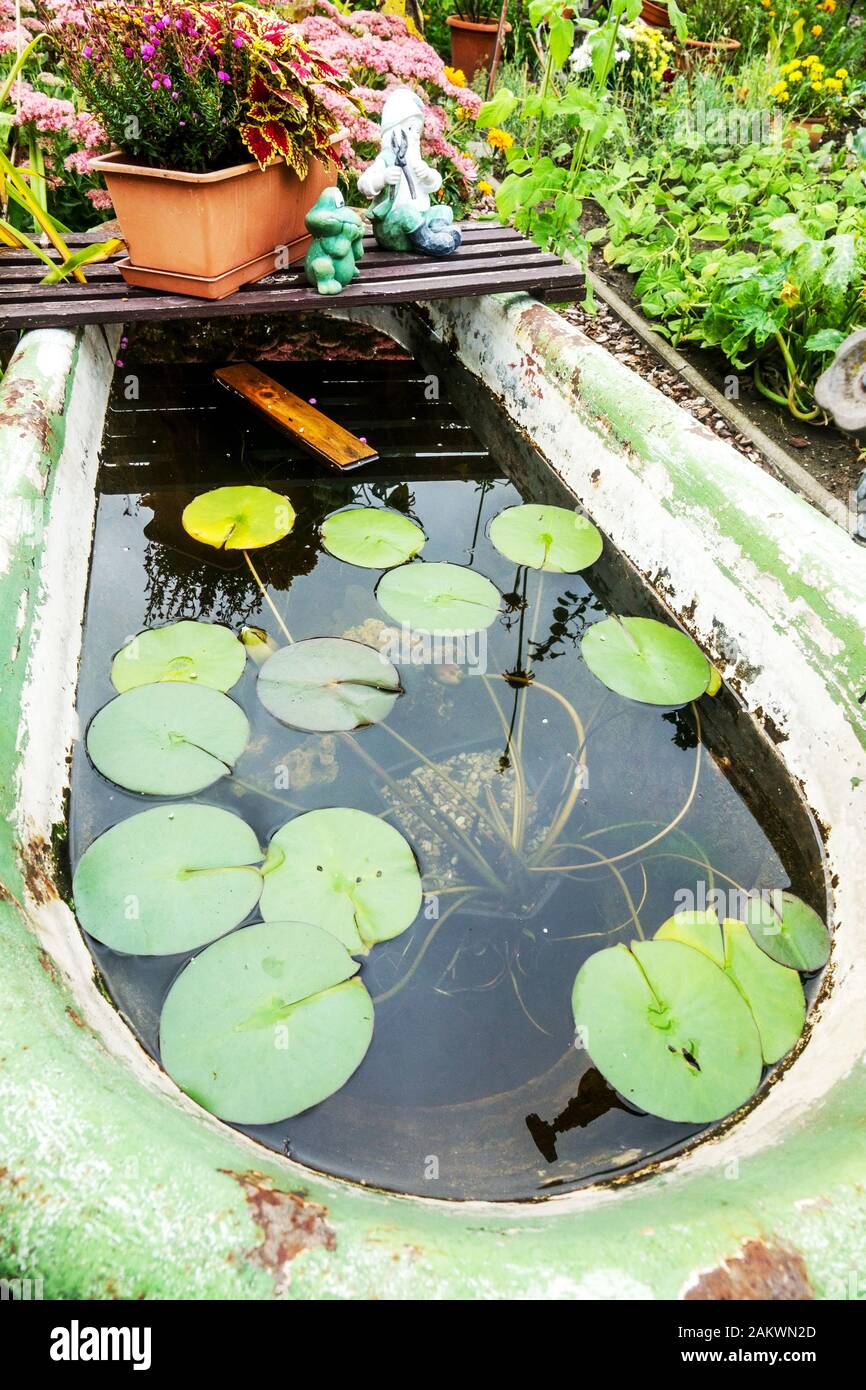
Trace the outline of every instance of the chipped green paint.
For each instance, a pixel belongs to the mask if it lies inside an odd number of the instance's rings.
[[[47,1298],[673,1298],[700,1286],[699,1275],[740,1254],[760,1292],[772,1297],[780,1249],[802,1255],[804,1278],[818,1297],[858,1297],[866,1253],[863,1114],[866,1067],[833,1012],[835,993],[825,1005],[800,1058],[738,1126],[642,1178],[532,1205],[455,1204],[395,1197],[319,1176],[253,1145],[193,1107],[146,1059],[101,996],[92,967],[35,839],[49,839],[51,802],[35,813],[26,757],[54,733],[36,704],[31,666],[58,595],[48,565],[55,538],[8,537],[0,574],[0,884],[0,1133],[4,1135],[0,1189],[0,1275],[43,1278]],[[715,449],[721,476],[707,484],[700,433],[686,416],[530,300],[503,298],[428,307],[431,318],[542,446],[592,508],[593,488],[609,534],[647,572],[632,494],[616,499],[627,476],[690,536],[711,498],[721,536],[767,575],[767,620],[785,631],[784,602],[803,589],[751,513],[749,473],[733,450]],[[93,482],[77,487],[88,419],[104,407],[109,364],[94,335],[37,334],[25,340],[0,392],[0,524],[15,496],[44,495],[48,518],[76,505],[74,545],[88,546]],[[843,708],[850,722],[857,661],[847,654],[841,676],[829,673],[825,645],[850,641],[853,567],[847,560],[818,596],[807,594],[815,626],[803,656],[826,696],[817,716]],[[843,788],[861,811],[854,758],[844,767],[811,767],[809,741],[792,725],[789,745],[808,790],[830,812]],[[558,391],[601,450],[585,465],[556,456],[567,443]],[[862,923],[849,921],[839,938],[845,1000],[862,973]],[[760,654],[745,637],[736,654],[746,701],[761,694]],[[813,534],[815,518],[768,478],[768,500],[793,525],[804,515]],[[863,901],[862,874],[853,861],[840,882],[838,902]],[[63,596],[72,625],[80,618],[84,579],[76,570]],[[736,565],[725,555],[718,603],[735,596]],[[715,609],[695,616],[696,636],[711,644]],[[684,608],[687,585],[678,577],[672,606]],[[382,324],[401,336],[406,317],[397,314]],[[6,414],[9,393],[18,399],[13,425]]]

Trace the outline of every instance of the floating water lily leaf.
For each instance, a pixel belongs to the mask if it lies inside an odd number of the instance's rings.
[[[772,899],[764,895],[757,895],[749,899],[746,910],[746,922],[749,931],[758,946],[770,957],[781,964],[800,971],[811,972],[822,968],[828,960],[830,951],[830,937],[827,927],[815,911],[796,896],[787,892],[773,892]]]
[[[334,937],[314,926],[292,922],[272,922],[248,926],[222,939],[193,959],[176,979],[164,1003],[160,1023],[160,1048],[163,1065],[181,1088],[206,1109],[228,1121],[246,1124],[270,1124],[309,1109],[342,1087],[362,1061],[373,1035],[373,1004],[357,974],[358,966]]]
[[[801,980],[797,971],[782,965],[769,957],[756,943],[743,922],[729,919],[724,924],[726,970],[737,985],[752,1011],[759,1032],[764,1062],[770,1064],[778,1060],[791,1050],[800,1036],[805,1022],[805,998]]]
[[[489,538],[498,551],[516,564],[559,573],[575,573],[592,564],[599,558],[603,547],[602,535],[591,521],[576,512],[556,506],[542,506],[525,504],[508,508],[498,514],[490,524]]]
[[[724,967],[725,959],[721,924],[715,911],[682,911],[675,914],[664,922],[655,933],[655,939],[664,940],[674,940],[701,950],[720,967]]]
[[[384,720],[402,691],[398,670],[377,649],[348,639],[319,638],[301,641],[280,649],[264,663],[259,673],[257,688],[262,704],[280,721],[298,729],[309,731],[347,731]]]
[[[388,571],[377,584],[376,595],[382,607],[392,620],[417,631],[432,633],[466,634],[489,627],[500,613],[501,596],[490,580],[470,569],[448,563],[417,563]]]
[[[363,568],[386,569],[403,564],[419,553],[425,544],[426,538],[421,528],[409,518],[399,512],[380,508],[354,508],[334,513],[325,519],[320,530],[325,550],[339,559]]]
[[[805,998],[800,978],[797,972],[779,964],[764,953],[753,941],[744,923],[727,918],[723,927],[714,912],[683,912],[674,915],[657,930],[655,939],[675,940],[701,951],[726,971],[750,1007],[758,1029],[764,1062],[770,1064],[786,1054],[799,1038],[805,1019]]]
[[[608,688],[619,694],[648,704],[681,705],[695,699],[707,689],[711,675],[710,664],[693,641],[679,630],[652,619],[611,617],[590,627],[582,639],[581,650],[587,666]]]
[[[262,886],[260,846],[252,829],[237,815],[219,808],[195,804],[174,803],[137,814],[108,829],[91,844],[80,860],[72,882],[75,907],[80,925],[98,940],[116,950],[139,955],[161,955],[187,951],[208,942],[237,926],[256,905]]]
[[[418,866],[410,846],[398,831],[375,816],[352,808],[330,808],[305,813],[288,822],[272,838],[268,856],[282,852],[282,862],[266,875],[261,904],[262,916],[267,920],[289,920],[300,915],[334,935],[353,954],[366,954],[373,944],[396,937],[413,923],[421,904],[422,892]]]
[[[182,514],[182,526],[194,539],[218,549],[236,550],[257,548],[277,542],[292,530],[296,514],[288,498],[263,487],[253,486],[219,488],[200,495],[187,505]]]
[[[722,1118],[747,1100],[758,1086],[762,1069],[760,1039],[752,1013],[736,986],[717,965],[700,951],[673,941],[655,940],[601,950],[587,959],[576,977],[572,999],[574,1018],[595,1066],[615,1089],[636,1106],[662,1118],[685,1123],[705,1123]]]
[[[90,724],[86,740],[89,756],[100,773],[113,783],[128,790],[151,795],[174,796],[195,794],[231,771],[249,740],[249,722],[239,706],[219,691],[186,683],[158,683],[137,687],[113,699],[99,711]]]
[[[185,620],[166,626],[141,632],[117,653],[112,663],[111,680],[120,694],[139,686],[160,682],[188,682],[225,691],[235,684],[243,672],[246,656],[243,645],[227,627],[217,624]]]

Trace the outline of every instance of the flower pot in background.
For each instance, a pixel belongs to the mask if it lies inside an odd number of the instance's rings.
[[[670,28],[670,22],[666,3],[656,3],[656,0],[643,0],[640,18],[647,24],[656,27]]]
[[[498,21],[482,22],[473,22],[451,14],[446,21],[451,30],[451,43],[452,65],[462,71],[470,84],[477,70],[489,68],[493,55],[499,26]],[[503,36],[511,31],[511,26],[507,21],[503,28]]]
[[[704,41],[687,38],[677,56],[677,66],[684,71],[689,71],[696,66],[713,66],[730,61],[741,46],[739,41],[729,37],[724,37],[713,41]]]
[[[311,159],[307,176],[303,180],[281,160],[262,170],[254,161],[203,174],[153,168],[114,152],[91,161],[91,167],[103,174],[129,251],[129,258],[119,266],[127,282],[165,291],[218,299],[273,272],[279,255],[281,265],[302,258],[311,240],[304,225],[305,215],[324,189],[335,182],[335,174],[321,161]]]

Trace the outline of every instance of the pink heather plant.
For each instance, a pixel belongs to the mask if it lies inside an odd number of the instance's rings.
[[[418,91],[428,108],[422,152],[436,163],[443,176],[443,196],[447,201],[465,206],[472,200],[477,171],[474,160],[463,147],[474,136],[474,120],[482,101],[470,88],[455,85],[446,75],[445,64],[431,46],[409,31],[404,18],[372,11],[341,12],[328,0],[314,0],[314,10],[297,25],[301,35],[321,56],[349,77],[351,103],[336,92],[324,96],[348,133],[343,150],[351,202],[356,200],[356,180],[378,152],[378,117],[390,88],[404,84]]]
[[[72,88],[53,72],[42,69],[51,62],[49,52],[37,46],[10,96],[12,128],[7,139],[7,150],[14,140],[25,151],[34,137],[44,157],[50,210],[74,230],[94,223],[94,212],[110,209],[110,200],[90,175],[89,156],[105,148],[105,134],[97,121],[77,108]],[[22,0],[20,27],[16,22],[16,0],[0,0],[0,75],[8,73],[20,52],[46,27],[34,4]],[[65,0],[46,0],[41,9],[46,17],[62,16],[67,23],[83,19],[83,10]]]

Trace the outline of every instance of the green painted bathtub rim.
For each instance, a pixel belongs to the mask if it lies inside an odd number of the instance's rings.
[[[159,1087],[153,1074],[139,1074],[84,1022],[74,993],[38,941],[23,903],[25,885],[14,835],[12,803],[21,753],[10,734],[17,722],[37,601],[39,543],[23,536],[0,575],[0,726],[3,736],[0,788],[0,1135],[0,1274],[43,1279],[44,1296],[58,1298],[587,1298],[678,1297],[697,1273],[735,1255],[743,1241],[753,1237],[800,1251],[817,1296],[850,1297],[866,1258],[863,1125],[866,1079],[862,1063],[831,1089],[780,1147],[769,1145],[731,1165],[684,1174],[670,1167],[597,1198],[561,1199],[534,1206],[462,1206],[386,1196],[310,1174],[251,1145]],[[25,338],[0,390],[0,507],[33,490],[51,503],[63,441],[64,414],[84,358],[74,334]],[[320,1224],[315,1247],[287,1255],[295,1213]],[[267,1188],[299,1197],[266,1203],[260,1193]]]

